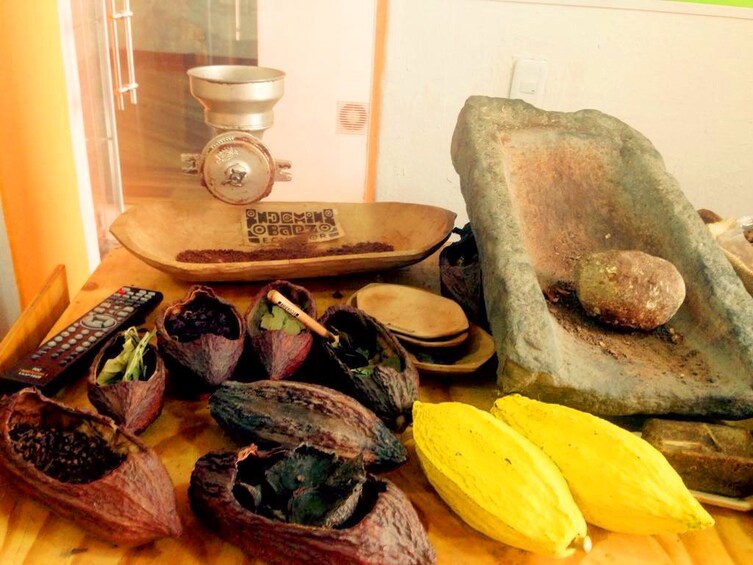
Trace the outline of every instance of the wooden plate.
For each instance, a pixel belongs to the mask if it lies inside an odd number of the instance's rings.
[[[451,363],[446,363],[419,361],[414,350],[408,351],[420,372],[428,374],[468,374],[477,370],[495,354],[495,348],[492,336],[475,324],[470,324],[469,331],[469,336],[465,344],[461,347],[456,360]]]
[[[454,336],[432,340],[424,340],[403,334],[393,329],[390,329],[396,338],[406,344],[412,345],[428,349],[435,348],[441,348],[454,347],[462,344],[468,339],[469,333],[468,329]],[[365,289],[382,284],[383,283],[371,283],[357,291],[350,296],[346,302],[351,306],[358,307],[358,294]]]
[[[469,338],[469,331],[465,331],[452,337],[435,340],[421,340],[393,331],[393,335],[400,341],[406,344],[412,345],[427,349],[438,348],[449,348],[461,345]]]
[[[422,289],[403,285],[378,283],[365,286],[355,294],[357,307],[376,318],[394,332],[420,340],[437,340],[456,336],[468,330],[469,322],[460,305],[452,300]]]
[[[433,206],[405,203],[291,203],[259,202],[243,207],[232,206],[213,199],[157,202],[134,207],[119,216],[109,230],[127,249],[148,264],[181,280],[194,281],[248,281],[331,276],[388,269],[416,263],[431,254],[449,237],[456,216],[454,212]],[[251,248],[244,240],[243,220],[245,208],[253,208],[260,212],[278,210],[283,206],[287,209],[302,210],[327,207],[333,208],[344,233],[343,237],[315,245],[317,249],[335,248],[369,241],[392,244],[394,251],[255,261],[199,263],[180,262],[176,259],[177,253],[190,249],[206,250],[217,249],[247,251]]]

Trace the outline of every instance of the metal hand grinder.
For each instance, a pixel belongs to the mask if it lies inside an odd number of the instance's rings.
[[[183,154],[182,159],[184,172],[201,174],[203,184],[214,197],[231,204],[248,204],[268,196],[275,181],[287,181],[291,179],[289,161],[275,160],[261,140],[264,131],[273,125],[273,107],[284,93],[284,72],[272,68],[238,65],[212,65],[188,69],[190,91],[203,107],[205,122],[214,129],[216,134],[205,146],[200,154]]]

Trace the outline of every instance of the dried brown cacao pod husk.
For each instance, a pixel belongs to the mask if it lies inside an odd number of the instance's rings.
[[[172,386],[176,391],[190,394],[210,390],[229,378],[233,373],[243,352],[245,333],[245,322],[233,304],[217,296],[211,288],[203,285],[194,285],[188,291],[185,297],[167,306],[155,323],[159,349],[164,358]]]
[[[482,277],[478,248],[469,222],[464,228],[452,230],[461,236],[459,240],[443,248],[439,258],[440,282],[440,291],[441,295],[452,299],[462,307],[469,320],[488,331],[489,326],[484,299]]]
[[[273,304],[267,299],[267,293],[271,290],[277,290],[312,318],[316,318],[316,305],[314,296],[304,287],[282,280],[277,280],[264,286],[255,296],[245,315],[245,319],[252,355],[264,372],[264,378],[278,380],[290,377],[302,366],[308,356],[313,344],[313,337],[310,331],[302,327],[300,333],[293,335],[283,330],[263,329],[260,325],[262,316],[268,312]]]
[[[34,388],[27,388],[0,400],[0,472],[21,491],[48,506],[59,515],[74,522],[93,536],[118,545],[137,546],[168,536],[179,537],[182,527],[177,512],[173,486],[164,466],[155,453],[133,434],[117,426],[110,418],[72,408],[47,398]],[[32,453],[39,457],[38,441],[24,441],[23,434],[39,434],[50,439],[66,434],[96,440],[117,463],[113,468],[97,474],[85,482],[71,482],[82,480],[80,475],[68,481],[51,476],[51,465],[42,473],[25,454],[25,450],[37,450]],[[83,467],[49,459],[47,463],[57,463],[57,470],[73,476],[77,468]],[[90,458],[89,463],[101,464],[101,453],[99,458]]]
[[[327,387],[303,382],[262,380],[251,383],[227,382],[220,386],[209,399],[210,413],[224,431],[236,440],[246,445],[252,443],[266,447],[282,446],[291,449],[303,442],[335,453],[348,459],[362,454],[366,465],[384,467],[402,464],[407,458],[407,451],[397,438],[375,414],[351,397]]]
[[[240,464],[253,465],[277,454],[279,450],[263,452],[251,446],[238,452],[209,453],[198,460],[191,477],[189,497],[193,510],[206,526],[216,532],[218,536],[239,547],[248,554],[272,564],[319,563],[323,564],[402,565],[436,563],[436,555],[416,512],[406,495],[391,482],[369,475],[355,514],[342,528],[331,528],[308,526],[271,519],[256,513],[243,506],[233,493]]]
[[[166,377],[164,364],[158,348],[148,343],[144,358],[148,379],[114,383],[107,385],[99,385],[96,378],[107,360],[118,355],[122,350],[124,339],[122,333],[110,339],[96,356],[89,370],[87,378],[87,394],[90,402],[101,413],[111,418],[123,428],[133,433],[138,434],[145,430],[161,413],[164,403]]]
[[[367,371],[349,366],[335,347],[320,339],[318,349],[328,368],[314,375],[315,382],[333,388],[351,396],[373,412],[393,431],[401,431],[412,422],[412,404],[418,398],[419,374],[405,349],[388,329],[375,318],[358,309],[348,305],[335,305],[328,308],[319,320],[322,325],[341,334],[346,334],[350,348],[369,352],[364,356],[373,360],[373,354],[383,359]]]

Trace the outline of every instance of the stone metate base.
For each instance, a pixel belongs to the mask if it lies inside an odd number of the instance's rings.
[[[499,383],[503,393],[516,392],[605,415],[666,414],[735,418],[753,416],[753,301],[675,180],[666,170],[661,156],[646,137],[615,118],[593,110],[565,113],[543,111],[519,100],[470,97],[460,113],[452,142],[452,157],[479,248],[486,305],[499,359]],[[575,265],[581,256],[597,251],[637,249],[668,260],[680,271],[687,288],[686,300],[669,323],[650,333],[610,328],[585,315],[571,290]]]

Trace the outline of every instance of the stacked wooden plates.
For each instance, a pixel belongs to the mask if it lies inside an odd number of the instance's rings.
[[[423,289],[401,285],[374,283],[364,287],[350,297],[349,303],[379,320],[404,344],[413,357],[419,370],[428,373],[469,373],[475,371],[494,354],[494,344],[488,333],[469,322],[461,307],[454,301]]]

